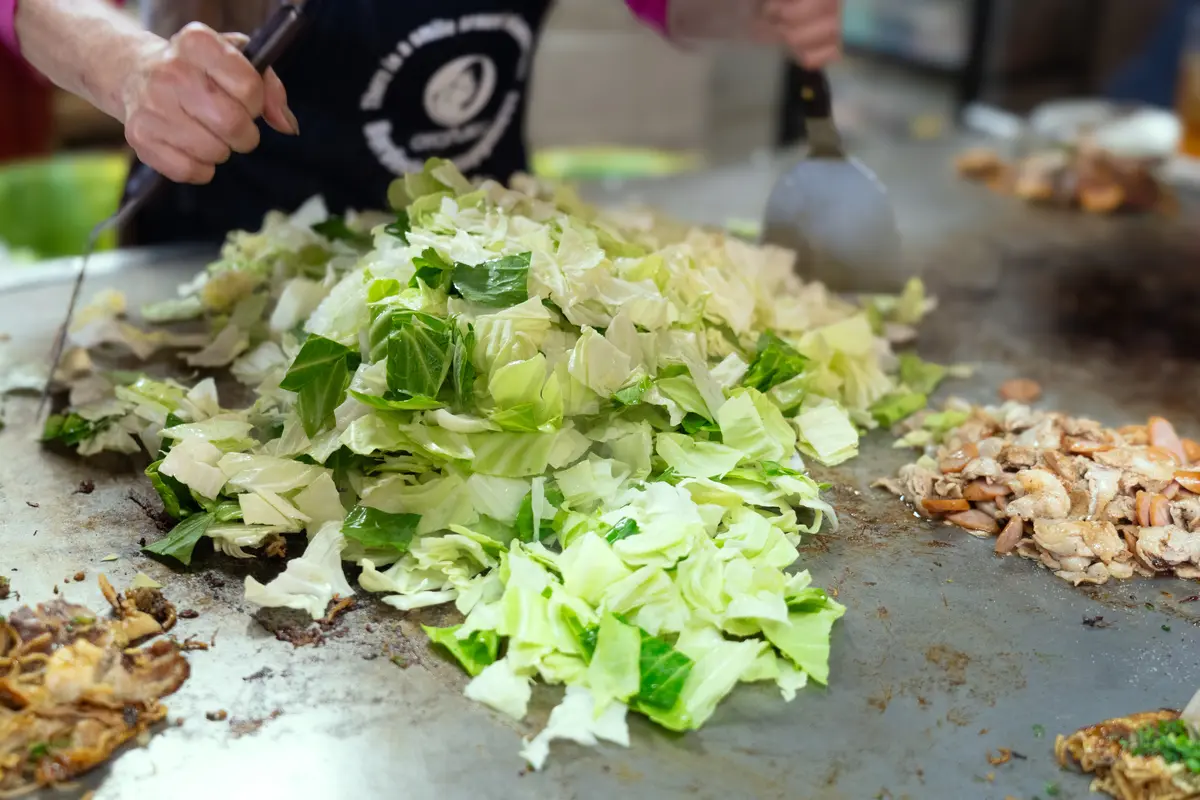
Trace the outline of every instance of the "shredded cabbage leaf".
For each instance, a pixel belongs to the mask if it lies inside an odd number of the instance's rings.
[[[119,342],[142,354],[186,341],[191,365],[228,368],[257,398],[247,409],[223,407],[212,380],[195,385],[122,375],[90,387],[87,401],[52,419],[44,435],[83,452],[146,450],[153,462],[146,473],[179,527],[147,550],[187,565],[201,545],[238,558],[268,556],[285,535],[306,534],[308,546],[268,585],[246,578],[246,598],[257,605],[294,608],[319,619],[333,600],[354,594],[343,566],[359,567],[358,587],[400,611],[453,602],[463,623],[425,633],[472,676],[466,696],[522,720],[535,683],[566,684],[566,697],[521,753],[536,769],[544,765],[553,740],[629,745],[628,711],[679,732],[701,727],[738,683],[771,681],[788,701],[809,681],[828,682],[831,631],[845,610],[796,569],[801,536],[837,522],[800,455],[830,466],[855,456],[861,431],[920,410],[946,371],[893,353],[879,321],[914,325],[930,305],[918,283],[901,296],[856,305],[795,277],[790,253],[637,213],[591,209],[566,189],[519,175],[510,185],[468,181],[447,161],[436,160],[392,186],[393,216],[372,226],[365,216],[330,217],[317,200],[292,215],[270,213],[260,231],[231,233],[218,259],[175,297],[150,308],[149,319],[204,321],[207,335],[138,332],[124,320],[124,300],[110,294],[78,319],[77,332],[89,344]]]

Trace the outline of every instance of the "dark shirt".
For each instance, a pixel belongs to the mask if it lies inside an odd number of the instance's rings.
[[[310,18],[303,35],[276,65],[302,133],[297,137],[279,134],[260,122],[262,141],[256,150],[219,166],[212,182],[204,186],[171,185],[132,223],[125,239],[139,245],[189,241],[220,241],[231,229],[257,229],[269,209],[293,210],[313,195],[322,194],[331,211],[385,208],[388,183],[407,172],[418,171],[429,157],[450,157],[465,174],[506,180],[513,172],[526,168],[527,154],[522,128],[534,49],[550,0],[309,0],[304,13]]]

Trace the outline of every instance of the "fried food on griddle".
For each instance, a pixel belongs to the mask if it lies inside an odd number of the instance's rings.
[[[1145,424],[1109,429],[1094,421],[1035,409],[1011,401],[999,407],[980,407],[952,400],[941,416],[952,415],[958,424],[936,440],[921,427],[931,412],[919,412],[901,426],[929,436],[924,457],[901,468],[896,478],[877,483],[910,502],[919,513],[948,521],[979,537],[998,536],[994,550],[1001,556],[1011,552],[1038,561],[1072,583],[1103,584],[1111,578],[1161,575],[1200,580],[1200,449],[1194,441],[1180,438],[1169,421],[1155,416]]]
[[[21,607],[0,624],[0,798],[18,797],[48,786],[60,785],[106,761],[121,744],[140,736],[167,715],[167,708],[158,701],[177,690],[189,676],[189,665],[174,642],[162,640],[136,650],[129,645],[162,633],[165,627],[152,613],[174,623],[174,610],[165,599],[131,591],[119,597],[102,575],[100,585],[115,612],[115,619],[102,619],[85,607],[58,600],[32,608]]]
[[[1139,740],[1139,733],[1159,731],[1160,726],[1178,724],[1179,712],[1165,709],[1113,719],[1082,729],[1067,737],[1058,735],[1054,749],[1060,765],[1096,775],[1091,786],[1091,791],[1107,793],[1118,800],[1193,800],[1200,797],[1200,774],[1193,772],[1185,761],[1170,762],[1160,754],[1135,754]]]
[[[1085,139],[1072,148],[1045,150],[1033,153],[1010,164],[1001,159],[994,151],[976,148],[964,152],[956,160],[957,173],[963,178],[984,183],[997,192],[1014,195],[1030,203],[1080,208],[1089,213],[1108,214],[1120,211],[1145,211],[1157,208],[1170,209],[1173,201],[1168,192],[1142,160],[1118,157],[1095,146]]]

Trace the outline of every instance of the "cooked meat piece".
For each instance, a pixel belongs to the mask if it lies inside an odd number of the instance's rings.
[[[1102,214],[1114,212],[1121,208],[1126,200],[1126,193],[1123,187],[1115,182],[1099,182],[1080,185],[1078,195],[1080,206],[1085,212]]]
[[[1188,464],[1200,466],[1200,442],[1186,438],[1182,440],[1182,444]]]
[[[962,493],[963,481],[959,475],[952,474],[938,478],[934,483],[934,492],[938,497],[954,499],[962,498]]]
[[[1033,203],[1047,203],[1056,200],[1058,183],[1065,169],[1065,165],[1061,164],[1058,159],[1041,159],[1034,156],[1018,164],[1016,178],[1013,188],[1013,193],[1020,198]]]
[[[1149,444],[1149,435],[1147,426],[1143,425],[1132,425],[1119,428],[1116,430],[1126,445],[1142,446]]]
[[[968,442],[960,448],[939,459],[939,469],[944,473],[961,473],[967,465],[978,456],[978,447],[972,442]]]
[[[1022,469],[1034,467],[1039,463],[1039,457],[1037,451],[1032,447],[1009,445],[1002,450],[999,456],[1000,464],[1009,469]]]
[[[1003,170],[1005,166],[1004,162],[994,150],[980,147],[967,150],[960,154],[955,160],[955,168],[959,175],[966,179],[984,181],[995,179]]]
[[[1089,520],[1089,510],[1091,503],[1091,495],[1084,480],[1079,480],[1069,484],[1068,494],[1070,501],[1070,507],[1067,517],[1073,520]]]
[[[1175,473],[1175,485],[1179,486],[1183,489],[1194,494],[1200,494],[1200,470],[1182,470]]]
[[[884,489],[890,493],[899,497],[903,497],[905,492],[901,485],[896,479],[887,477],[880,477],[871,484],[871,488],[880,488]]]
[[[994,499],[1011,493],[1011,488],[1003,483],[994,483],[983,478],[972,481],[963,488],[963,497],[973,502],[993,501]]]
[[[1001,480],[1004,476],[1004,470],[994,458],[986,458],[980,457],[972,460],[962,470],[961,477],[965,480],[973,480],[979,478],[989,478],[993,480]]]
[[[1080,462],[1086,462],[1086,459],[1078,459],[1058,451],[1049,450],[1042,453],[1046,468],[1057,475],[1069,484],[1077,481],[1082,473],[1083,466]]]
[[[1045,519],[1052,520],[1063,519],[1068,515],[1071,505],[1068,493],[1058,477],[1043,469],[1031,469],[1021,471],[1008,483],[1018,495],[1017,499],[1009,501],[1007,509],[1010,516],[1019,516],[1025,519]]]
[[[911,497],[921,514],[940,516],[976,535],[998,535],[996,553],[1014,552],[1035,559],[1072,583],[1103,583],[1112,578],[1171,573],[1183,578],[1200,577],[1200,470],[1179,466],[1200,452],[1195,441],[1180,439],[1167,421],[1151,418],[1150,424],[1113,429],[1093,420],[1034,410],[1015,401],[985,408],[954,401],[945,408],[968,413],[965,422],[938,442],[927,446],[920,462],[901,468],[899,479],[878,484]]]
[[[1091,457],[1097,452],[1114,449],[1117,445],[1110,442],[1101,442],[1088,439],[1076,438],[1068,436],[1064,438],[1064,447],[1067,453]]]
[[[1105,565],[1111,576],[1121,580],[1128,580],[1134,575],[1134,560],[1131,553],[1130,555],[1127,550],[1128,560],[1124,561],[1119,560],[1115,560]]]
[[[968,501],[961,499],[953,499],[925,498],[921,503],[921,507],[927,512],[931,514],[941,514],[963,512],[970,510],[970,505]]]
[[[989,438],[995,429],[994,423],[986,419],[974,418],[969,418],[947,437],[946,446],[952,449],[959,449],[968,444],[974,444],[984,439]],[[972,456],[978,453],[974,450]]]
[[[1061,425],[1065,434],[1072,437],[1082,438],[1097,440],[1104,438],[1104,427],[1097,421],[1085,418],[1064,417],[1061,420]]]
[[[1015,444],[1041,450],[1057,450],[1062,448],[1062,432],[1055,417],[1046,417],[1018,435],[1016,439]]]
[[[1018,517],[1010,518],[998,537],[995,546],[995,553],[999,555],[1006,555],[1014,550],[1023,537],[1024,529],[1023,521]]]
[[[990,501],[984,501],[974,503],[974,508],[982,512],[993,519],[998,520],[1002,519],[1007,520],[1007,513],[1003,511],[997,503]]]
[[[1151,417],[1147,426],[1150,445],[1166,451],[1176,458],[1180,465],[1185,465],[1188,461],[1182,441],[1169,421],[1160,417]]]
[[[1164,450],[1148,446],[1130,446],[1097,453],[1093,456],[1095,461],[1106,466],[1116,467],[1122,470],[1121,490],[1131,492],[1138,488],[1151,492],[1162,492],[1173,480],[1177,467],[1173,457]]]
[[[101,649],[83,640],[59,649],[52,655],[45,668],[44,689],[53,705],[82,703],[117,709],[133,704],[146,704],[176,691],[188,677],[189,668],[176,645],[167,641],[160,641],[134,655],[122,657],[121,652],[114,648]]]
[[[1088,463],[1085,474],[1089,497],[1087,519],[1099,519],[1103,517],[1109,505],[1118,494],[1121,474],[1120,470],[1103,466],[1095,463]]]
[[[1042,387],[1035,381],[1024,378],[1009,379],[1000,385],[999,391],[1000,397],[1004,400],[1027,404],[1035,401],[1042,395]]]
[[[978,532],[988,536],[998,534],[1000,529],[995,519],[977,508],[952,514],[946,517],[948,521],[973,533]]]
[[[1077,570],[1063,569],[1055,572],[1057,577],[1069,581],[1076,586],[1084,583],[1096,585],[1101,585],[1107,582],[1110,576],[1109,568],[1101,562],[1091,563],[1085,570]]]
[[[1101,515],[1104,520],[1116,524],[1133,521],[1135,517],[1135,508],[1134,498],[1128,495],[1120,495],[1108,504]]]
[[[105,576],[101,574],[98,579],[102,593],[118,617],[118,623],[113,625],[113,631],[122,646],[136,643],[164,632],[175,625],[175,607],[164,599],[159,591],[154,589],[130,590],[123,596],[117,594]],[[163,618],[162,623],[148,611],[152,611]],[[148,610],[143,610],[139,605],[143,605]]]
[[[1142,527],[1138,533],[1136,551],[1140,558],[1155,569],[1164,571],[1178,565],[1200,566],[1200,533],[1190,532],[1174,525]]]
[[[998,458],[1005,445],[1005,441],[999,437],[992,436],[982,440],[977,443],[979,458],[994,459]]]
[[[1035,519],[1033,539],[1037,545],[1055,556],[1060,562],[1071,557],[1100,560],[1106,563],[1119,559],[1127,560],[1129,556],[1124,543],[1118,535],[1115,526],[1106,522],[1076,521],[1053,521]]]
[[[111,638],[111,632],[104,626],[95,624],[94,614],[86,607],[68,603],[60,599],[32,608],[27,606],[18,609],[9,616],[8,621],[29,650],[49,654],[54,647],[62,646],[81,638],[103,645]]]
[[[1169,506],[1173,524],[1190,532],[1200,532],[1200,496],[1193,496],[1188,498],[1176,499],[1170,502]]]
[[[915,505],[919,505],[923,499],[933,493],[934,482],[942,477],[938,473],[915,464],[909,464],[900,468],[898,476],[903,496]]]
[[[999,422],[1004,431],[1017,432],[1025,430],[1031,427],[1046,416],[1042,413],[1033,411],[1030,407],[1016,403],[1009,402],[1004,404],[1000,410]]]

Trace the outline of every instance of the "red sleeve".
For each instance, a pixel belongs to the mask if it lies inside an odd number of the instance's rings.
[[[655,29],[660,33],[666,35],[667,31],[668,7],[669,0],[626,0],[628,6],[635,15],[644,23]]]
[[[0,0],[0,45],[14,53],[19,53],[19,44],[16,37],[15,28],[15,17],[17,9],[17,0]]]

